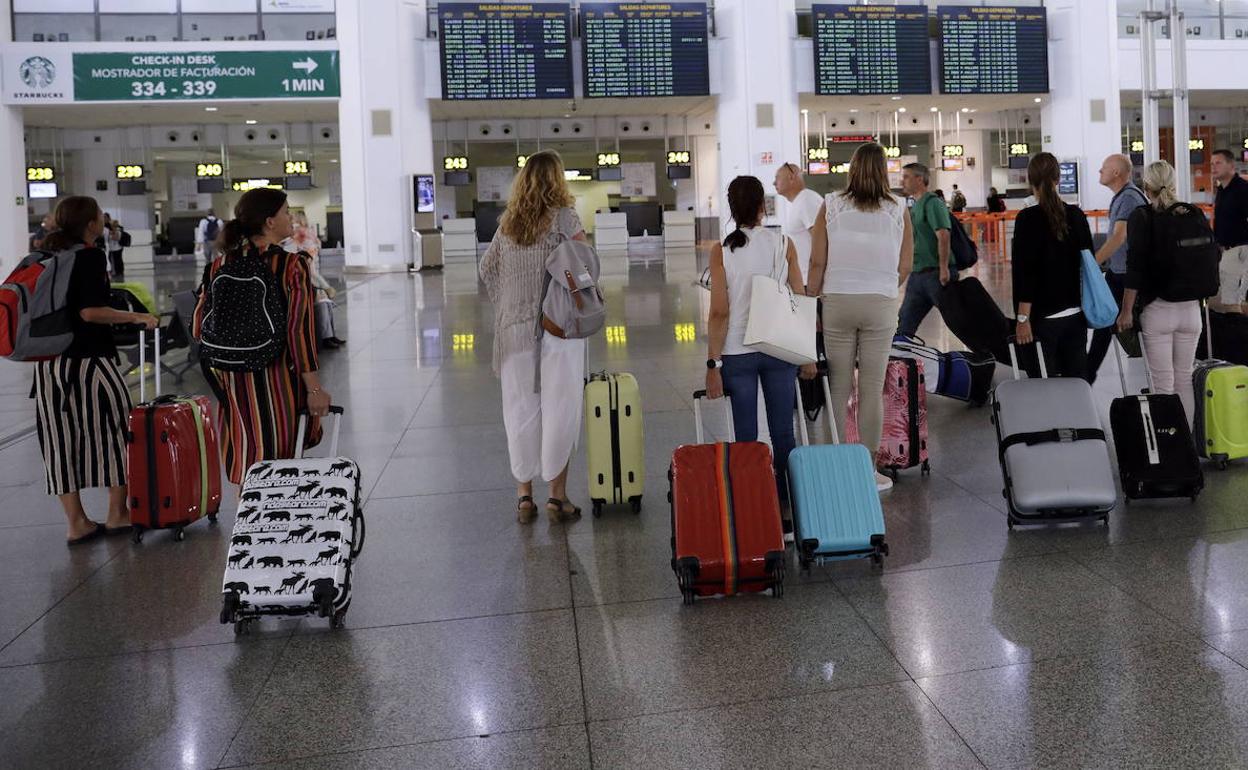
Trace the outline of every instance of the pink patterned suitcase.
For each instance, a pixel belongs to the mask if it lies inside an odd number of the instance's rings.
[[[923,362],[914,359],[890,357],[885,382],[884,395],[884,422],[881,443],[876,453],[876,465],[882,471],[895,477],[898,471],[920,466],[923,476],[931,473],[927,446],[928,430],[925,379]],[[858,395],[856,387],[849,402],[846,428],[847,442],[854,443],[861,441],[857,425]]]

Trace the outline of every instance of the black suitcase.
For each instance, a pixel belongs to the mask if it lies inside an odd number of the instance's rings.
[[[1111,403],[1110,418],[1123,493],[1126,500],[1180,497],[1189,497],[1193,502],[1204,488],[1204,478],[1188,418],[1178,395],[1146,393],[1130,395],[1127,388],[1123,352],[1119,345],[1114,344],[1124,396],[1116,399]]]
[[[980,281],[975,276],[967,276],[948,284],[942,289],[938,308],[947,326],[970,351],[980,354],[990,354],[999,362],[1011,361],[1008,345],[1009,338],[1013,335],[1015,322],[1008,318]],[[1034,346],[1026,346],[1016,352],[1021,370],[1034,378],[1039,376],[1039,368]]]
[[[1237,313],[1224,313],[1210,311],[1207,315],[1209,325],[1213,330],[1213,345],[1210,355],[1213,358],[1235,364],[1248,365],[1248,316]],[[1210,351],[1206,341],[1207,331],[1202,326],[1202,332],[1198,345],[1198,351]]]

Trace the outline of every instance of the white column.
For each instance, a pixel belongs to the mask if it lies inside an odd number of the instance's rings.
[[[702,198],[714,194],[721,221],[727,221],[726,190],[732,179],[740,175],[753,175],[761,180],[769,194],[774,195],[773,180],[776,171],[784,162],[805,163],[799,156],[801,126],[794,58],[796,23],[794,0],[772,0],[764,12],[758,0],[716,0],[715,9],[720,65],[722,75],[717,110],[717,124],[720,146],[718,190],[698,192]],[[759,125],[769,117],[771,125]]]
[[[1049,28],[1050,94],[1044,96],[1042,112],[1043,148],[1063,160],[1078,160],[1080,169],[1080,205],[1086,209],[1108,208],[1112,194],[1097,183],[1097,173],[1104,156],[1122,151],[1121,139],[1120,80],[1116,4],[1114,0],[1049,0],[1046,4]]]
[[[29,247],[28,238],[27,194],[25,166],[23,109],[19,107],[0,106],[0,184],[0,232],[5,234],[0,242],[0,272],[7,274],[21,257],[25,255]]]
[[[425,52],[426,6],[424,1],[371,0],[367,3],[338,2],[338,33],[342,90],[339,109],[345,259],[348,268],[379,271],[404,269],[412,255],[410,174],[434,172],[431,118],[426,92]]]

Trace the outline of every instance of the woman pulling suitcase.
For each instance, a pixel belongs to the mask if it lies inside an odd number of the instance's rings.
[[[1024,346],[1037,339],[1043,344],[1049,376],[1087,378],[1087,322],[1082,311],[1081,250],[1092,250],[1092,236],[1086,216],[1078,206],[1064,202],[1057,191],[1061,169],[1055,156],[1048,152],[1035,155],[1029,162],[1027,173],[1037,204],[1020,212],[1016,220],[1012,249],[1013,300],[1016,308],[1017,342]]]
[[[41,248],[51,251],[77,250],[71,273],[68,301],[72,309],[73,342],[61,356],[36,363],[33,392],[36,403],[36,424],[45,467],[48,493],[57,496],[67,517],[67,544],[73,546],[104,536],[130,532],[130,517],[126,503],[125,430],[131,406],[129,391],[116,363],[117,353],[113,338],[112,324],[138,324],[151,331],[160,323],[154,315],[118,310],[109,306],[110,291],[107,258],[103,250],[92,246],[104,230],[104,215],[94,198],[74,195],[59,202],[54,214],[54,230],[45,237]],[[106,523],[100,524],[87,517],[78,491],[86,487],[108,487],[109,507]]]

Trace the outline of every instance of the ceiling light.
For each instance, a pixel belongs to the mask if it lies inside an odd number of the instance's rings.
[[[248,119],[245,121],[246,125],[253,125],[257,124],[258,121],[254,119]]]
[[[933,106],[929,108],[929,112],[934,113],[938,112],[940,108]]]
[[[1033,101],[1038,104],[1043,102],[1041,97],[1035,97]]]
[[[969,107],[964,107],[960,109],[962,113],[968,113],[971,111]]]
[[[857,109],[850,109],[849,112],[852,113],[857,113],[860,111]]]
[[[332,163],[338,163],[338,160],[334,158],[331,158],[329,162]]]
[[[266,160],[259,160],[258,163],[262,165],[266,165],[270,162]]]
[[[893,96],[890,98],[894,101],[899,101],[903,98],[900,96]]]
[[[897,109],[899,113],[905,113],[907,112],[907,108],[905,107],[901,107]]]
[[[218,108],[213,106],[208,106],[203,109],[208,112],[215,112],[219,109]]]

